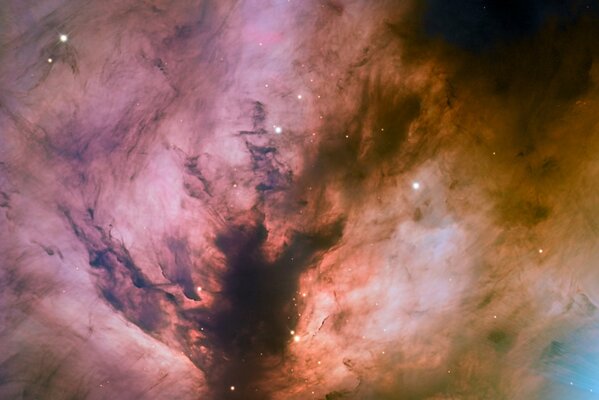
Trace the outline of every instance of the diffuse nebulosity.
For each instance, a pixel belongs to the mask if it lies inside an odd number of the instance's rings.
[[[0,76],[1,180],[1,329],[0,392],[2,398],[415,399],[591,399],[599,390],[595,362],[599,277],[596,272],[598,204],[597,179],[597,7],[593,2],[400,1],[184,1],[156,2],[7,2],[1,6]]]

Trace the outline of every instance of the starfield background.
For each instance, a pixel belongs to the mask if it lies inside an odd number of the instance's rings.
[[[599,398],[599,6],[596,1],[405,0],[0,0],[0,399],[415,400],[575,400]]]

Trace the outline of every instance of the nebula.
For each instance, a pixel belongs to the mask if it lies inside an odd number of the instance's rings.
[[[599,398],[599,3],[591,0],[456,0],[176,0],[7,0],[0,3],[0,381],[1,399],[479,400],[578,400]]]

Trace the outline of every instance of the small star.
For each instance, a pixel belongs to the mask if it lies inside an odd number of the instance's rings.
[[[276,126],[275,129],[275,133],[280,134],[282,133],[282,128],[280,126]]]
[[[53,59],[52,58],[48,58],[47,61],[48,63],[52,63],[53,61]]]
[[[230,390],[233,391],[235,391],[235,386],[230,386]]]
[[[416,190],[420,189],[420,183],[418,182],[414,182],[412,183],[412,187],[415,191]]]
[[[65,34],[60,34],[59,39],[60,41],[64,43],[67,42],[68,38],[69,37]]]

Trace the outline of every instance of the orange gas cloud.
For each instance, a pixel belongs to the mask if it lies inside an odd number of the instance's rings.
[[[597,5],[583,1],[560,2],[428,1],[116,1],[94,2],[50,0],[31,4],[10,1],[0,6],[0,193],[1,315],[0,398],[180,399],[375,399],[592,399],[599,390],[597,333],[599,294],[597,238],[599,220],[598,51]]]

